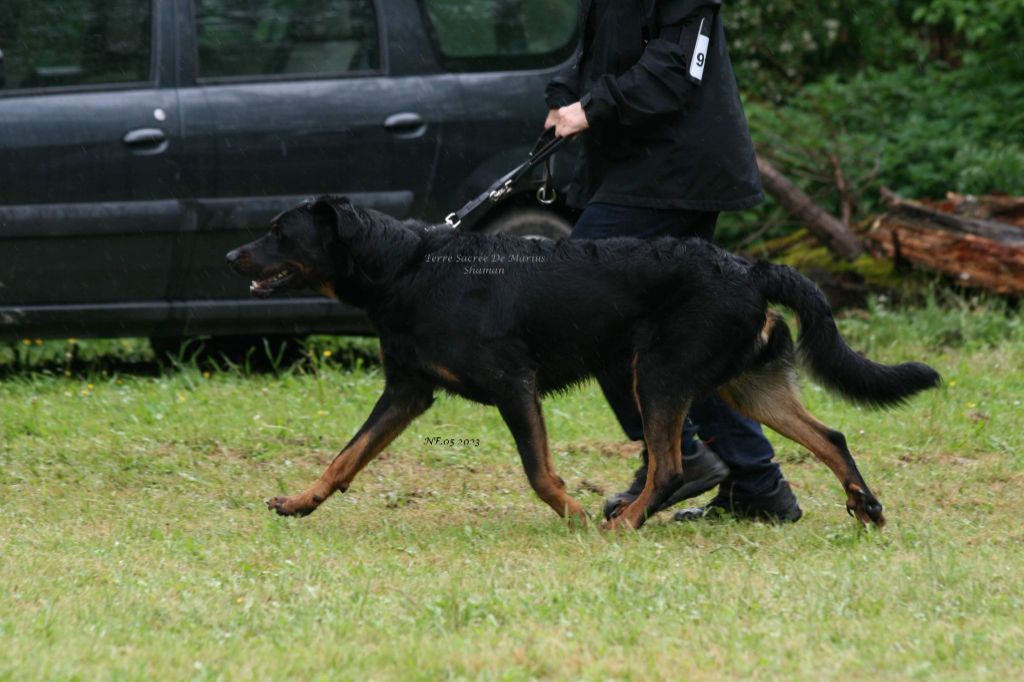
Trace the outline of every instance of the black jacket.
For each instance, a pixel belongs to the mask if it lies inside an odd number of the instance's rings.
[[[718,11],[722,0],[582,0],[581,44],[573,65],[548,83],[546,98],[550,109],[582,101],[591,128],[582,137],[582,162],[569,193],[570,204],[580,207],[591,201],[643,207],[706,210],[735,210],[753,207],[763,199],[760,177]],[[711,26],[702,80],[697,81],[689,74],[701,19]]]

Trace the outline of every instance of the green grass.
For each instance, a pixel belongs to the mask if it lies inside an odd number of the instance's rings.
[[[854,408],[807,384],[805,401],[824,421],[845,431],[868,481],[887,507],[889,525],[882,533],[862,530],[845,514],[843,496],[830,473],[796,445],[772,436],[806,516],[790,528],[735,522],[682,525],[658,517],[637,534],[568,529],[530,492],[507,432],[495,410],[444,397],[358,478],[350,493],[334,497],[307,520],[275,518],[263,508],[265,496],[299,490],[319,472],[367,414],[382,385],[379,369],[368,363],[346,368],[325,359],[272,376],[185,369],[140,377],[88,363],[66,375],[48,359],[61,358],[67,343],[20,346],[23,370],[5,370],[0,397],[0,678],[23,679],[308,679],[567,678],[571,679],[880,678],[1006,679],[1024,670],[1024,437],[1021,433],[1024,333],[1018,316],[982,304],[931,305],[916,311],[873,310],[848,316],[841,325],[855,346],[881,360],[924,359],[944,373],[946,385],[893,412]],[[633,469],[636,447],[624,443],[595,386],[544,403],[557,466],[573,493],[596,515],[604,493],[618,489]],[[130,343],[83,344],[82,356],[119,354],[144,362],[146,353]],[[431,446],[429,436],[480,438],[480,447]]]

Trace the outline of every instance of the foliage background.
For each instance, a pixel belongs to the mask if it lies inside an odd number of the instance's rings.
[[[915,0],[826,0],[814,3],[781,0],[770,3],[736,0],[723,9],[733,58],[758,152],[773,160],[828,210],[840,213],[831,154],[852,186],[856,222],[879,208],[879,189],[884,185],[908,197],[940,198],[947,192],[1024,194],[1024,0]],[[761,225],[773,226],[762,237],[779,236],[796,228],[770,200],[760,210],[724,217],[721,236],[734,244],[746,238]]]

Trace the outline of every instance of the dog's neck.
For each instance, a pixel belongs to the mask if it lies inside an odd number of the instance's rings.
[[[407,222],[403,223],[387,215],[368,209],[355,209],[363,225],[352,235],[342,239],[343,245],[335,263],[336,276],[331,288],[336,297],[342,301],[369,310],[387,299],[390,288],[410,264],[417,261],[425,247],[423,226]]]

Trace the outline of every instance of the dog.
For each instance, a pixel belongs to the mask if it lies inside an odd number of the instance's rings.
[[[815,285],[792,269],[763,261],[749,262],[700,239],[541,240],[463,232],[394,218],[355,206],[342,196],[322,196],[300,204],[273,218],[269,234],[227,254],[233,270],[252,279],[251,295],[262,298],[288,291],[310,289],[365,310],[380,339],[385,386],[366,422],[316,481],[298,495],[270,498],[267,507],[281,515],[308,515],[335,492],[346,492],[357,474],[433,402],[437,388],[497,408],[512,433],[528,479],[535,493],[560,515],[585,522],[586,515],[553,468],[540,403],[541,395],[568,388],[590,377],[632,392],[641,413],[649,462],[646,486],[637,498],[616,511],[601,528],[640,527],[682,483],[681,428],[691,402],[714,391],[736,410],[804,446],[833,471],[847,496],[847,511],[864,524],[884,525],[883,508],[859,472],[843,435],[816,420],[799,401],[794,368],[798,356],[822,384],[853,402],[889,407],[941,382],[938,372],[923,363],[880,365],[855,353],[840,335],[825,297]],[[784,320],[767,306],[773,302],[795,310],[801,327],[797,347]]]

